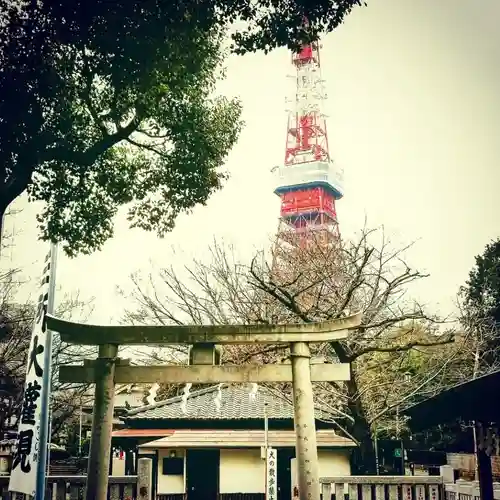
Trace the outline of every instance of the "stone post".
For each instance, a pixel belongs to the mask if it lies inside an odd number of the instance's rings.
[[[489,445],[491,430],[487,424],[479,421],[475,421],[476,437],[476,466],[479,483],[480,495],[481,500],[492,500],[494,499],[492,466],[491,461]]]
[[[440,466],[440,474],[443,479],[443,483],[446,484],[451,484],[455,483],[454,472],[454,468],[449,465],[442,465],[444,466]]]
[[[300,500],[320,500],[319,471],[315,425],[314,403],[310,369],[310,351],[307,343],[301,342],[291,343],[292,384],[293,388],[294,412],[294,419],[296,434],[296,461]]]
[[[138,462],[137,479],[137,500],[152,500],[152,459],[148,458],[139,458]]]
[[[118,345],[100,345],[96,371],[95,396],[93,412],[92,429],[88,467],[86,494],[86,500],[106,500],[107,496],[109,472],[111,439],[113,420],[114,398],[114,377]]]

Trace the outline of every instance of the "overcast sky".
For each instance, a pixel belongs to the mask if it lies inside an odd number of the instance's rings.
[[[457,289],[465,280],[477,253],[481,253],[487,242],[500,234],[498,189],[500,185],[500,32],[497,25],[500,14],[499,0],[368,0],[368,7],[356,9],[336,32],[325,37],[322,43],[322,70],[328,93],[326,105],[330,150],[333,159],[345,168],[345,196],[337,205],[342,234],[346,238],[362,226],[366,215],[370,226],[384,225],[386,232],[402,243],[418,240],[409,255],[412,264],[432,275],[414,292],[418,298],[445,314],[450,311]],[[269,169],[283,161],[286,120],[285,109],[286,74],[293,74],[289,53],[283,49],[272,53],[229,58],[227,80],[220,86],[225,95],[241,97],[246,125],[226,164],[231,176],[223,190],[212,197],[206,207],[197,207],[192,215],[179,218],[177,228],[163,240],[139,230],[129,230],[122,215],[117,220],[115,237],[96,254],[71,260],[61,256],[58,268],[58,286],[67,292],[79,291],[82,298],[96,297],[95,308],[90,320],[94,323],[118,322],[126,304],[116,293],[116,286],[128,287],[130,272],[148,268],[151,260],[160,266],[172,264],[170,246],[183,249],[174,264],[183,264],[192,254],[203,257],[213,236],[235,243],[243,259],[249,260],[257,248],[267,245],[278,224],[279,200],[273,193],[273,178]],[[17,205],[25,210],[8,224],[19,233],[16,246],[2,262],[22,267],[26,276],[38,277],[47,245],[37,241],[35,217],[37,207],[20,200]]]

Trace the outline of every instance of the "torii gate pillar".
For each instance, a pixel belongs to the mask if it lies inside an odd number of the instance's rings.
[[[108,482],[114,409],[115,385],[114,381],[116,360],[118,352],[118,345],[107,344],[99,346],[99,358],[97,359],[99,375],[95,385],[95,395],[92,419],[92,430],[88,466],[88,473],[86,491],[86,500],[101,499],[107,499]]]
[[[296,437],[296,451],[300,500],[320,500],[319,472],[317,450],[312,382],[345,381],[350,380],[350,365],[341,363],[333,364],[311,365],[309,344],[344,340],[348,335],[348,331],[359,327],[362,315],[358,314],[349,317],[318,323],[282,325],[150,326],[97,326],[72,323],[47,315],[47,328],[59,333],[63,342],[80,345],[99,345],[99,356],[98,360],[86,360],[83,366],[60,366],[59,379],[64,383],[96,383],[91,445],[87,479],[86,500],[106,500],[107,495],[113,412],[114,387],[115,383],[236,383],[291,382],[293,386],[294,414]],[[131,366],[117,359],[118,345],[141,345],[145,344],[162,345],[188,344],[199,347],[191,366]],[[214,365],[216,346],[222,344],[290,344],[291,354],[291,365]]]
[[[314,404],[310,365],[310,350],[308,344],[304,342],[291,343],[292,382],[293,392],[294,418],[296,437],[296,454],[298,469],[298,480],[300,500],[320,499],[319,468],[316,437]]]

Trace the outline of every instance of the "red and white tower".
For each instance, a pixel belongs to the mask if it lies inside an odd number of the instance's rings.
[[[281,198],[280,225],[277,239],[302,245],[313,238],[317,241],[319,236],[321,242],[328,245],[339,243],[339,233],[336,209],[336,203],[343,195],[343,172],[337,168],[330,156],[325,116],[323,106],[326,94],[321,74],[319,44],[316,42],[303,47],[300,52],[292,54],[292,62],[297,73],[291,77],[296,80],[295,96],[290,101],[284,163],[274,169],[278,175],[278,186],[274,192]]]
[[[343,196],[342,174],[330,157],[329,147],[323,103],[326,97],[321,71],[319,47],[318,41],[305,46],[297,53],[292,54],[292,62],[295,68],[295,95],[289,111],[284,161],[282,165],[274,169],[278,175],[278,185],[274,192],[281,198],[280,223],[276,244],[273,249],[272,282],[278,284],[282,295],[293,301],[294,310],[285,311],[297,319],[297,309],[311,319],[324,319],[324,313],[332,310],[337,296],[339,263],[342,259],[339,249],[340,237],[335,203]],[[310,361],[311,353],[307,342],[290,344],[291,360],[294,377],[293,390],[298,486],[300,499],[320,499],[319,472],[315,426],[314,399],[310,376]]]

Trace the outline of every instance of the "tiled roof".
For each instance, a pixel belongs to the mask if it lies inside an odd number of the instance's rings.
[[[217,386],[190,393],[187,401],[186,412],[183,411],[181,396],[176,397],[150,405],[128,411],[124,418],[128,420],[161,419],[218,420],[254,419],[264,419],[264,409],[266,409],[268,418],[273,419],[293,419],[293,406],[284,399],[272,394],[264,388],[260,386],[254,398],[250,396],[248,387],[232,385],[222,385],[221,390],[221,402],[219,410],[215,400],[217,393]],[[320,408],[316,408],[316,418],[325,419],[330,416]]]

